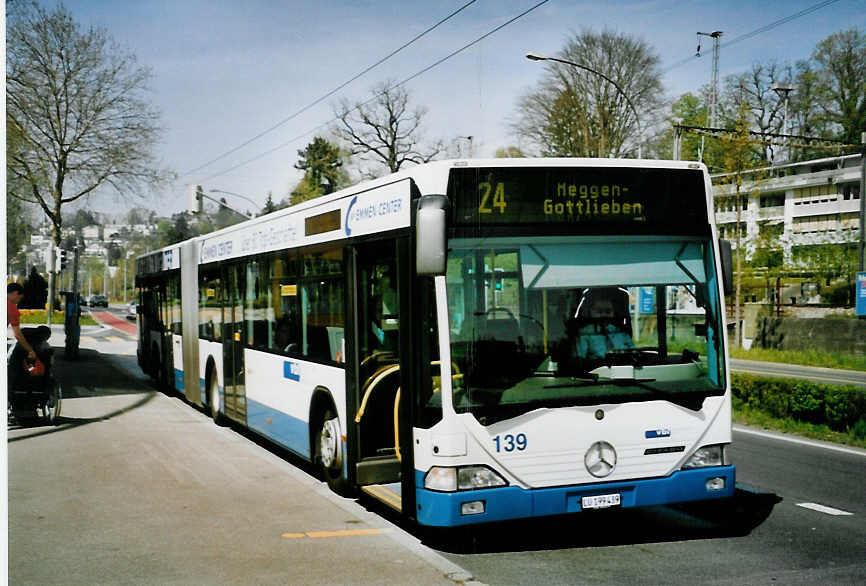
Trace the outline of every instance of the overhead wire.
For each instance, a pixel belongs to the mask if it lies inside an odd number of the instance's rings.
[[[188,176],[236,152],[246,146],[268,134],[336,93],[400,52],[440,26],[476,2],[478,0],[471,0],[460,7],[402,45],[327,93],[290,115],[233,148],[199,166],[184,173],[178,177]]]
[[[743,41],[773,29],[781,25],[816,11],[829,5],[837,2],[840,0],[825,0],[810,7],[804,9],[796,13],[770,23],[752,31],[720,44],[720,48],[726,48]],[[661,73],[665,74],[698,58],[697,55],[692,55],[677,62],[662,70]]]
[[[492,35],[547,3],[550,0],[542,0],[526,10],[474,40],[397,83],[389,87],[386,91],[395,89],[413,80]],[[216,177],[223,175],[267,156],[337,121],[340,117],[335,117],[264,152],[224,170],[205,177],[200,181],[204,182]],[[356,110],[376,100],[383,93],[378,93],[365,102],[358,104],[349,111]]]

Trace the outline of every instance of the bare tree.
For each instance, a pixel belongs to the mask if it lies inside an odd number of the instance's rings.
[[[7,170],[16,189],[8,195],[37,204],[51,221],[53,241],[57,247],[61,243],[62,207],[100,189],[108,188],[120,193],[134,193],[138,188],[158,182],[166,175],[155,168],[152,150],[159,133],[158,114],[144,98],[151,73],[112,41],[103,29],[93,28],[84,31],[62,4],[51,10],[33,5],[17,14],[9,23],[7,39],[7,131],[16,133],[15,149],[7,152]],[[53,303],[53,289],[48,302]]]
[[[418,163],[429,162],[445,149],[441,141],[422,147],[421,122],[427,111],[423,106],[410,109],[410,98],[406,89],[384,81],[372,89],[373,99],[352,105],[345,98],[333,110],[340,121],[334,131],[338,137],[350,145],[351,155],[361,155],[362,160],[371,160],[388,168],[390,172],[396,172],[406,163]]]
[[[734,127],[737,121],[739,105],[745,101],[750,112],[751,129],[765,133],[787,133],[784,127],[784,100],[772,88],[778,84],[790,84],[794,76],[793,68],[772,61],[765,64],[755,63],[747,73],[729,76],[725,80],[725,88],[721,106],[724,127]],[[766,162],[773,162],[776,148],[772,143],[763,146],[763,157]]]
[[[644,41],[610,31],[598,34],[588,29],[571,37],[557,57],[577,64],[581,67],[551,61],[547,63],[546,73],[539,86],[521,98],[518,103],[518,117],[512,128],[516,135],[536,147],[543,156],[590,156],[594,157],[621,156],[636,150],[640,129],[634,108],[641,113],[652,114],[660,110],[662,99],[661,75],[658,68],[660,59]]]

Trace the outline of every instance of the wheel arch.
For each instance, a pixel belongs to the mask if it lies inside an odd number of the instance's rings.
[[[314,459],[314,455],[313,444],[316,432],[326,411],[330,408],[334,410],[338,417],[340,413],[332,394],[330,390],[323,386],[317,386],[314,390],[311,399],[308,418],[308,422],[311,460]],[[341,433],[345,436],[345,429],[341,429]]]

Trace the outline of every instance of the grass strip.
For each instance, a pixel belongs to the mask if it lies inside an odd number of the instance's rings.
[[[732,358],[770,362],[794,364],[800,365],[860,371],[866,371],[866,356],[813,350],[802,351],[794,350],[782,350],[755,348],[747,350],[740,348],[730,348],[730,354]]]

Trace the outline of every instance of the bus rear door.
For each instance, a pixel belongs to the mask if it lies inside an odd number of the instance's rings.
[[[223,311],[223,353],[224,367],[225,413],[229,418],[246,424],[244,345],[243,297],[244,291],[244,274],[242,265],[232,265],[225,268],[224,278],[226,298]]]

